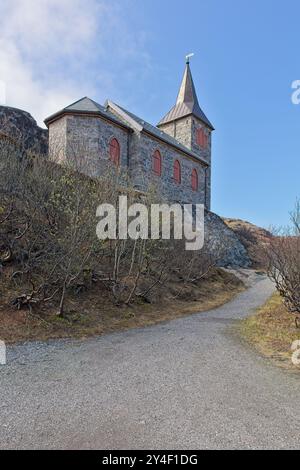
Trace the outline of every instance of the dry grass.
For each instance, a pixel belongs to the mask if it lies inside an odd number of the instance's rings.
[[[244,289],[242,282],[233,275],[221,269],[215,269],[206,278],[195,284],[189,285],[179,289],[180,297],[174,297],[176,291],[178,292],[178,281],[169,284],[153,304],[139,303],[130,308],[121,308],[113,305],[106,291],[98,285],[92,290],[78,296],[73,295],[68,301],[66,318],[59,319],[51,308],[33,312],[41,318],[30,317],[27,311],[17,311],[9,308],[5,302],[0,307],[0,338],[9,343],[31,340],[46,340],[52,338],[63,338],[70,337],[83,338],[94,335],[100,335],[105,333],[156,324],[194,313],[206,311],[217,307],[229,301]]]
[[[241,325],[241,333],[244,338],[256,347],[259,352],[264,355],[275,360],[277,364],[283,367],[296,369],[291,360],[291,347],[293,340],[300,340],[300,329],[295,326],[294,316],[287,311],[283,304],[280,296],[276,292],[263,307],[259,309],[255,315],[243,321]]]

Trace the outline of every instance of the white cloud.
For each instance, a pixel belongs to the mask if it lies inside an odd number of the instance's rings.
[[[96,18],[102,2],[97,2],[93,0],[8,0],[3,3],[2,17],[6,18],[1,32],[5,37],[19,42],[20,48],[26,52],[32,54],[47,53],[50,49],[54,47],[56,51],[72,53],[78,44],[89,41],[93,36],[97,28]]]
[[[76,87],[67,87],[63,84],[48,88],[47,82],[41,81],[35,78],[30,63],[26,63],[15,45],[4,41],[0,39],[0,74],[1,80],[5,82],[6,88],[6,104],[9,106],[18,107],[31,112],[41,125],[44,118],[48,115],[71,102],[77,93]]]
[[[108,93],[115,89],[115,83],[119,77],[116,71],[109,70],[110,58],[113,57],[126,67],[128,61],[137,59],[143,62],[145,66],[150,66],[147,54],[140,52],[141,39],[138,33],[133,33],[123,17],[124,0],[0,0],[0,11],[1,24],[0,31],[0,80],[6,83],[6,104],[27,110],[41,123],[47,116],[82,96],[95,93],[95,87],[101,85],[102,91]],[[102,59],[108,66],[107,71],[97,70]]]

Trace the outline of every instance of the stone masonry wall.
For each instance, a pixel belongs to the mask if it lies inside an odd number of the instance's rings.
[[[120,147],[120,167],[127,169],[128,163],[128,145],[129,131],[114,124],[97,117],[89,117],[73,116],[68,118],[67,123],[68,147],[67,151],[71,160],[76,152],[80,160],[79,164],[86,165],[87,172],[91,176],[101,176],[111,165],[109,151],[109,146],[110,142],[114,137],[118,140]]]
[[[134,184],[143,184],[142,190],[146,190],[152,186],[156,188],[159,194],[167,201],[185,203],[205,203],[205,168],[201,163],[184,156],[181,152],[157,140],[150,135],[142,132],[136,144],[136,151],[131,153],[130,164],[130,172],[131,178]],[[159,150],[162,158],[162,172],[161,176],[155,175],[152,169],[152,156],[156,150]],[[181,184],[176,183],[173,176],[174,172],[174,163],[177,159],[180,163],[181,167]],[[191,187],[191,173],[194,168],[197,170],[199,183],[198,191],[193,191]]]
[[[67,126],[67,117],[63,117],[56,121],[49,126],[49,153],[50,159],[58,163],[66,163],[66,146],[67,130],[66,132]]]
[[[212,140],[212,134],[210,129],[206,126],[199,120],[194,117],[191,118],[191,150],[197,154],[208,163],[209,167],[207,168],[206,175],[206,206],[209,210],[211,206],[211,172],[212,164],[211,166]],[[196,134],[199,128],[204,128],[208,138],[208,143],[206,148],[202,148],[197,142]]]
[[[65,116],[49,126],[50,132],[50,149],[51,155],[57,154],[56,148],[57,142],[63,142],[64,148],[65,162],[75,167],[80,171],[90,176],[95,177],[105,175],[111,167],[109,152],[109,145],[112,138],[116,138],[120,145],[120,167],[127,170],[128,166],[128,159],[129,131],[125,129],[98,117],[82,116],[75,116]],[[62,135],[66,136],[65,142]]]
[[[208,127],[204,125],[201,121],[193,117],[191,120],[191,137],[192,135],[191,144],[191,150],[196,153],[208,163],[211,164],[211,132]],[[208,137],[208,144],[206,148],[201,147],[197,142],[197,136],[196,138],[197,130],[201,128],[202,128],[204,129]]]
[[[211,136],[211,130],[200,121],[193,116],[188,116],[173,122],[164,124],[160,126],[162,130],[193,151],[208,163],[209,167],[206,171],[206,199],[205,203],[207,208],[210,209],[211,193],[211,145],[212,141]],[[208,135],[208,144],[207,148],[202,148],[197,142],[196,134],[198,129],[203,127]]]
[[[187,117],[180,120],[170,122],[159,126],[161,130],[175,138],[179,142],[191,150],[191,138],[192,140],[191,133],[191,117]]]
[[[109,156],[109,141],[114,137],[119,141],[121,154],[120,163],[122,168],[129,171],[132,183],[137,189],[145,191],[154,187],[164,200],[172,202],[189,203],[204,203],[207,198],[205,194],[205,167],[201,163],[184,156],[181,152],[145,133],[132,133],[112,123],[107,122],[101,118],[80,116],[64,116],[50,126],[50,150],[52,157],[73,164],[79,170],[91,176],[100,176],[106,173],[110,165]],[[162,176],[156,176],[152,169],[152,157],[155,150],[159,150],[162,157]],[[175,159],[181,163],[181,184],[176,183],[173,177]],[[191,189],[191,175],[193,168],[197,169],[199,182],[198,192]]]

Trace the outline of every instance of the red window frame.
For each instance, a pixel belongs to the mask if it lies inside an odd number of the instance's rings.
[[[197,192],[199,183],[198,178],[198,173],[196,169],[195,168],[192,170],[191,177],[191,182],[192,190]]]
[[[156,176],[161,176],[162,170],[162,159],[159,150],[156,150],[153,155],[152,158],[152,167],[154,174],[158,175]]]
[[[117,166],[121,165],[120,164],[120,145],[117,139],[115,138],[110,139],[109,150],[110,160]]]
[[[175,160],[174,165],[174,181],[178,184],[182,183],[181,182],[181,166],[179,160]]]
[[[206,148],[208,145],[208,136],[203,128],[199,128],[198,130],[197,128],[196,140],[198,145],[202,147],[202,148]]]

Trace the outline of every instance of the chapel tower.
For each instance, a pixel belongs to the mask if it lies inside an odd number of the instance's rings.
[[[206,205],[208,208],[210,205],[211,169],[211,154],[212,132],[215,129],[202,110],[199,104],[190,68],[189,59],[187,59],[183,77],[175,105],[171,109],[158,124],[159,128],[174,138],[179,142],[187,147],[208,163],[205,180],[207,198]]]

